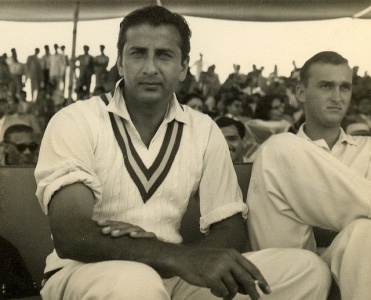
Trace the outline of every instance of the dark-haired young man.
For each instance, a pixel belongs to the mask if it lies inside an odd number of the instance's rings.
[[[221,117],[216,120],[216,124],[218,125],[222,132],[227,142],[231,157],[233,162],[244,162],[244,155],[245,151],[244,146],[244,139],[246,131],[243,123],[234,119],[226,117]]]
[[[6,129],[4,135],[4,139],[2,143],[3,153],[4,155],[2,164],[7,165],[35,165],[37,161],[38,151],[38,145],[36,142],[34,134],[32,128],[26,125],[21,124],[17,124],[11,126]]]
[[[300,248],[318,252],[312,228],[317,227],[334,231],[339,233],[326,250],[319,253],[329,266],[334,277],[340,287],[342,300],[352,299],[365,300],[371,298],[371,254],[371,228],[370,213],[371,179],[371,137],[353,137],[344,133],[340,125],[346,113],[351,99],[352,85],[352,71],[347,60],[335,52],[319,52],[307,61],[300,70],[300,82],[297,88],[298,101],[303,102],[306,120],[296,135],[285,133],[270,138],[261,148],[260,153],[255,160],[247,198],[249,208],[248,225],[249,236],[254,250],[276,247],[285,247]]]
[[[117,67],[123,79],[117,83],[115,91],[86,101],[79,101],[56,114],[50,122],[44,136],[39,161],[35,173],[38,185],[37,195],[45,213],[49,215],[55,250],[48,258],[45,271],[46,282],[41,292],[44,299],[212,299],[217,296],[231,299],[239,292],[247,293],[254,300],[271,291],[261,273],[252,263],[263,269],[277,299],[322,299],[326,297],[330,276],[326,267],[312,252],[293,249],[273,249],[242,255],[238,252],[246,251],[247,238],[243,218],[247,212],[224,138],[216,124],[208,117],[178,103],[174,94],[179,82],[185,79],[188,66],[191,34],[185,19],[159,6],[142,8],[127,15],[122,22],[119,35]],[[201,212],[200,229],[208,235],[203,240],[193,245],[183,245],[179,230],[180,223],[192,195],[199,193]],[[294,258],[297,264],[289,265]]]

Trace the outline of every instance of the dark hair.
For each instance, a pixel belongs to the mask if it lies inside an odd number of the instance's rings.
[[[4,142],[8,142],[10,140],[10,136],[14,133],[26,132],[27,133],[33,133],[33,129],[29,126],[22,124],[15,124],[17,125],[13,125],[7,128],[4,133],[4,139],[3,137]]]
[[[181,43],[180,47],[182,56],[182,62],[188,57],[190,50],[190,42],[191,32],[185,18],[175,13],[171,12],[165,8],[160,6],[149,6],[134,11],[129,14],[124,18],[120,24],[120,30],[117,45],[118,53],[118,57],[121,58],[123,49],[126,42],[126,33],[129,28],[132,27],[144,24],[148,24],[152,26],[157,27],[163,25],[171,25],[175,27],[178,31],[181,39]]]
[[[280,95],[276,94],[267,94],[259,99],[256,106],[254,117],[254,119],[269,120],[270,120],[270,111],[272,108],[272,104],[275,99],[278,99],[283,103],[282,97]]]
[[[242,139],[243,139],[246,133],[246,130],[244,124],[241,122],[228,117],[223,116],[215,120],[216,124],[221,128],[227,127],[233,125],[237,128],[238,133],[241,138]]]
[[[198,98],[203,102],[205,101],[204,97],[202,97],[204,96],[198,93],[190,93],[185,95],[182,102],[185,104],[187,104],[190,100],[194,98]]]
[[[234,103],[232,102],[239,101],[237,102],[242,102],[240,98],[239,100],[239,97],[232,94],[228,95],[227,96],[224,100],[224,104],[225,108],[226,108],[231,105]]]
[[[309,72],[311,66],[316,63],[330,64],[335,65],[348,64],[348,60],[343,57],[339,54],[335,52],[331,51],[324,51],[318,53],[306,61],[300,70],[300,82],[306,86],[307,86],[310,75]]]

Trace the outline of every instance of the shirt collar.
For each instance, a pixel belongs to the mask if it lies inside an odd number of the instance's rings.
[[[122,77],[116,84],[114,92],[112,98],[109,103],[106,107],[107,111],[114,113],[126,120],[131,120],[126,104],[123,94],[124,82]],[[188,119],[183,107],[179,103],[174,92],[172,99],[169,104],[164,118],[164,122],[170,122],[174,119],[180,122],[185,123],[189,123]]]
[[[320,139],[313,141],[307,136],[304,130],[305,123],[301,125],[296,135],[309,141],[311,141],[321,146],[329,147],[327,145],[327,144],[324,139]],[[357,145],[357,141],[350,135],[346,134],[344,130],[340,127],[340,133],[337,143],[347,143],[353,145]]]

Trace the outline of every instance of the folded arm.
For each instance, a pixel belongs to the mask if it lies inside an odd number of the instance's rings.
[[[200,246],[187,246],[165,243],[153,238],[131,238],[129,234],[116,238],[102,233],[102,227],[91,219],[94,205],[94,195],[88,187],[81,183],[75,183],[62,188],[54,194],[49,205],[49,214],[52,233],[56,250],[60,257],[81,261],[85,263],[112,260],[129,260],[144,263],[152,267],[164,278],[179,276],[191,284],[209,288],[212,293],[220,297],[232,297],[239,291],[250,295],[252,299],[259,299],[254,280],[258,280],[262,290],[268,292],[267,283],[256,267],[235,250],[228,243],[233,242],[235,248],[239,250],[243,244],[239,240],[240,234],[238,233],[242,227],[242,220],[238,215],[224,220],[212,226],[210,233],[205,242],[201,242]],[[235,229],[235,233],[231,234],[230,229]]]

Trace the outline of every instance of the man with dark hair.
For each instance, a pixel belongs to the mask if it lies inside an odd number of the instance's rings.
[[[229,149],[232,161],[235,162],[244,162],[244,156],[245,152],[244,145],[244,139],[246,131],[244,124],[242,122],[226,117],[221,117],[216,120],[216,124],[218,125],[222,132],[227,142]]]
[[[4,159],[3,164],[6,165],[35,165],[37,160],[38,151],[38,144],[36,143],[32,128],[28,126],[22,124],[18,124],[9,127],[5,130],[3,144]]]
[[[312,252],[293,249],[271,249],[256,253],[239,254],[247,249],[247,235],[243,220],[247,212],[224,138],[216,124],[207,116],[179,104],[174,93],[179,82],[185,79],[189,61],[189,45],[190,31],[184,18],[160,6],[142,8],[127,15],[121,24],[118,46],[117,67],[122,80],[117,83],[115,91],[74,104],[63,109],[52,118],[44,135],[39,162],[35,171],[38,198],[45,213],[49,215],[55,250],[47,259],[44,287],[41,292],[44,299],[213,299],[217,296],[231,299],[239,292],[247,294],[254,300],[271,291],[255,264],[264,271],[278,299],[325,299],[330,277],[325,265]],[[191,197],[198,193],[201,209],[200,230],[208,235],[191,245],[183,245],[179,231],[180,223]],[[296,265],[289,265],[294,257]]]
[[[352,89],[352,70],[349,66],[347,60],[335,52],[326,51],[318,53],[306,62],[300,71],[300,82],[297,87],[296,94],[298,99],[304,106],[306,121],[300,128],[296,136],[290,133],[284,133],[272,137],[262,146],[254,164],[247,200],[249,206],[248,231],[254,250],[276,247],[287,247],[307,249],[320,254],[330,268],[335,280],[340,286],[342,300],[354,299],[361,300],[370,299],[371,295],[371,258],[370,254],[371,248],[370,198],[371,192],[371,137],[353,137],[346,134],[340,126],[350,104]],[[312,227],[339,232],[335,238],[324,251],[318,250]]]

